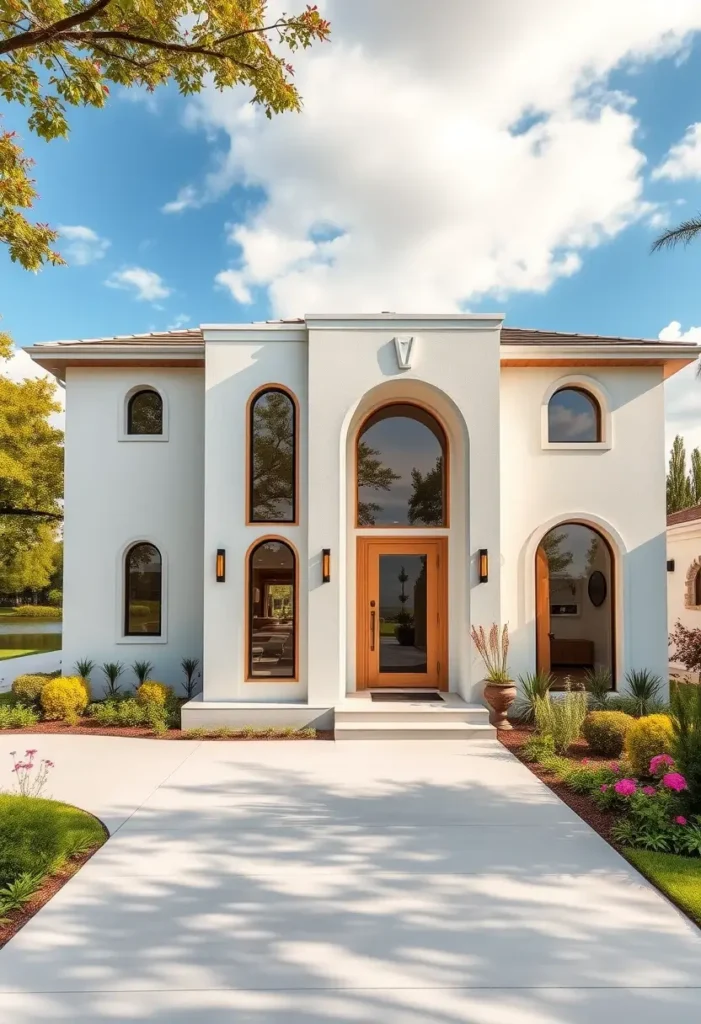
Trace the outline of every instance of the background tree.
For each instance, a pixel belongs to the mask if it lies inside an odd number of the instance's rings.
[[[669,646],[673,648],[671,659],[680,663],[690,670],[696,670],[699,674],[699,681],[701,685],[701,629],[691,629],[684,626],[678,619],[669,637]]]
[[[412,483],[412,493],[409,499],[409,509],[408,516],[410,525],[419,525],[435,526],[443,524],[443,455],[437,457],[435,466],[424,474],[415,468],[411,471]]]
[[[658,236],[652,244],[651,251],[654,252],[667,248],[673,248],[680,244],[687,245],[695,239],[701,232],[701,216],[697,216],[689,219],[672,228],[665,231]]]
[[[51,588],[55,574],[57,557],[57,549],[60,545],[56,537],[56,527],[45,522],[35,525],[30,531],[27,521],[0,517],[0,595],[21,595],[27,592],[37,593]]]
[[[390,467],[384,466],[379,457],[380,453],[378,449],[373,449],[365,441],[359,441],[357,456],[358,514],[358,526],[371,526],[375,524],[377,514],[382,510],[382,506],[376,502],[360,500],[361,487],[379,491],[389,491],[393,481],[400,479],[400,474],[395,473]]]
[[[267,115],[301,108],[301,98],[292,80],[293,69],[279,50],[293,51],[329,37],[330,25],[312,5],[299,14],[268,20],[266,0],[127,0],[0,0],[0,94],[5,101],[19,103],[28,110],[28,128],[46,141],[69,135],[68,106],[105,106],[111,84],[146,87],[149,91],[172,80],[184,96],[197,93],[210,79],[219,90],[238,85],[250,87],[253,101],[263,106]],[[0,130],[0,240],[9,246],[10,258],[30,270],[64,262],[53,246],[58,233],[46,224],[30,222],[26,214],[38,196],[31,173],[32,161],[24,154],[15,131]],[[7,355],[8,337],[3,335],[0,342]]]
[[[690,457],[691,466],[689,474],[689,484],[691,501],[693,505],[701,504],[701,452],[698,448],[694,448]]]
[[[678,434],[674,439],[670,454],[669,465],[666,483],[667,513],[669,514],[690,507],[693,503],[691,488],[686,468],[686,456],[683,438]]]

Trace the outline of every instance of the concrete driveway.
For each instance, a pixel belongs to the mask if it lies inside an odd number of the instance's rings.
[[[348,1024],[554,1024],[698,1022],[701,1002],[701,934],[497,742],[202,743],[40,736],[31,745],[56,762],[51,794],[92,810],[106,821],[114,836],[80,873],[0,952],[0,1020],[21,1024],[44,1022],[148,1021],[163,1024],[319,1024],[328,1020]],[[0,771],[6,752],[19,745],[20,736],[0,736]]]

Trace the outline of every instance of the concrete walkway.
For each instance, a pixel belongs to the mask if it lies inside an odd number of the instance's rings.
[[[0,1020],[17,1023],[146,1021],[161,1024],[427,1024],[660,1024],[697,1024],[701,1002],[701,934],[497,742],[207,743],[39,736],[30,745],[56,762],[51,794],[97,812],[115,834],[90,862],[0,953]],[[18,746],[19,736],[0,736],[0,784],[10,782],[8,750]]]

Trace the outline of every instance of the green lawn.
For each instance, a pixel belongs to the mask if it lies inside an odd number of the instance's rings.
[[[680,857],[676,855],[626,848],[624,852],[627,859],[645,876],[691,917],[701,927],[701,858]]]
[[[42,653],[39,649],[20,649],[4,648],[0,646],[0,661],[7,660],[32,654]]]

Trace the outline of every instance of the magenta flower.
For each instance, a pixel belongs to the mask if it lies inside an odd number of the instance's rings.
[[[662,784],[667,788],[676,792],[679,792],[688,788],[685,778],[679,773],[673,772],[664,775],[662,779]]]
[[[675,818],[675,823],[679,825],[683,826],[687,824],[687,819],[682,815],[680,815]]]
[[[581,762],[582,765],[585,766],[589,764],[589,760],[587,758],[583,758]]]
[[[611,763],[610,763],[609,767],[612,772],[617,773],[620,771],[620,767],[618,763],[614,762],[613,762]]]
[[[643,793],[648,796],[653,796],[657,793],[653,786],[645,786],[642,790]]]
[[[600,786],[600,790],[601,792],[605,792],[609,789],[609,785],[605,784],[603,784]]]
[[[663,766],[673,767],[675,763],[673,758],[668,754],[661,754],[652,758],[649,764],[649,768],[650,774],[654,774]]]
[[[25,756],[32,756],[36,754],[37,752],[36,748],[33,750],[26,750],[25,754],[27,755]]]
[[[635,780],[624,778],[615,783],[614,788],[617,793],[622,796],[630,796],[636,792],[637,786]]]

